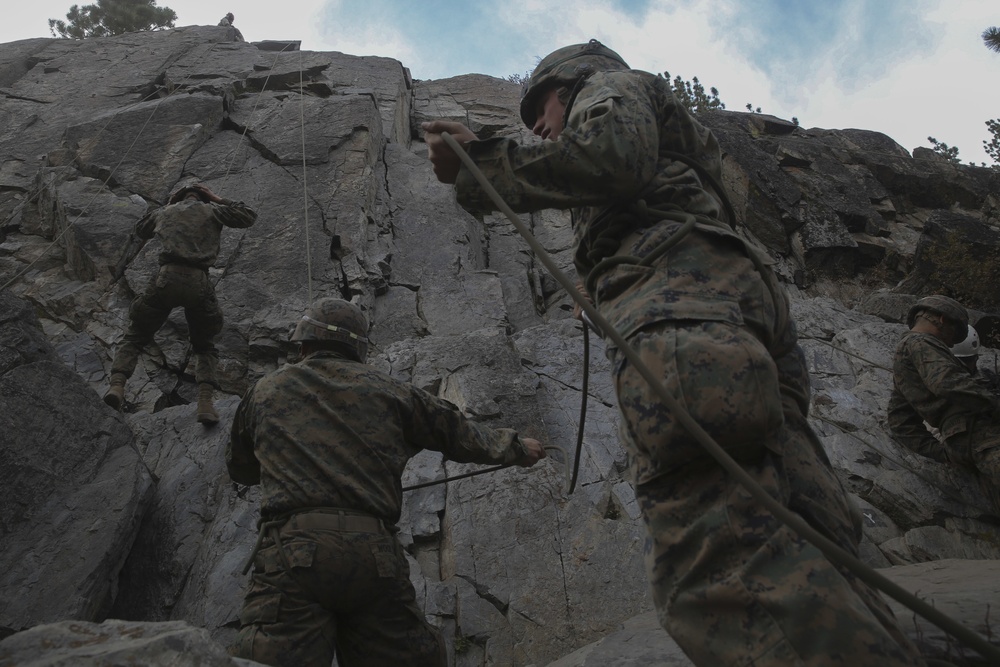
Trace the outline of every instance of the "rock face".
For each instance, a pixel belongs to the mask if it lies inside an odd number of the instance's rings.
[[[196,665],[200,667],[253,667],[261,664],[254,661],[232,658],[212,640],[206,630],[192,627],[181,621],[162,623],[133,623],[110,620],[100,624],[72,621],[36,627],[13,636],[0,644],[0,665],[16,665],[20,667],[104,667],[112,665]]]
[[[233,639],[246,578],[240,572],[255,539],[256,491],[232,486],[221,457],[237,400],[257,378],[287,361],[292,323],[315,298],[337,295],[357,301],[372,319],[372,364],[458,404],[470,416],[571,449],[576,438],[583,360],[580,332],[566,295],[544,271],[506,220],[494,215],[478,221],[457,206],[450,188],[434,180],[418,133],[421,120],[442,117],[465,121],[482,136],[530,136],[517,120],[518,88],[479,74],[438,81],[414,81],[397,60],[332,53],[266,51],[234,39],[226,28],[189,27],[84,41],[41,39],[0,45],[0,478],[0,632],[29,642],[31,626],[63,620],[164,622],[164,633],[181,621],[205,630],[220,645]],[[1000,305],[990,266],[1000,213],[998,172],[915,158],[883,135],[859,130],[806,129],[758,114],[714,112],[704,117],[726,151],[725,178],[742,231],[769,249],[787,281],[814,382],[813,424],[866,518],[863,558],[876,567],[953,559],[1000,560],[997,521],[969,475],[908,453],[890,440],[884,426],[892,351],[904,328],[899,322],[915,295],[944,289],[986,316]],[[453,665],[542,665],[598,640],[651,607],[642,565],[644,534],[617,434],[617,411],[601,343],[595,341],[579,485],[571,496],[559,455],[530,470],[512,469],[408,492],[400,532],[425,614],[444,631]],[[210,273],[227,323],[220,337],[221,424],[207,429],[193,420],[195,388],[183,314],[173,313],[128,384],[124,417],[101,403],[115,346],[124,332],[130,300],[141,292],[156,263],[156,243],[138,249],[129,239],[133,223],[180,186],[198,181],[259,211],[258,223],[246,230],[225,229],[221,255]],[[571,268],[569,215],[550,210],[523,217],[560,267]],[[403,485],[418,484],[471,470],[427,451],[410,464]],[[996,352],[987,349],[980,363],[993,367]]]
[[[107,614],[118,593],[118,575],[134,541],[150,497],[151,477],[133,443],[133,435],[121,417],[107,409],[86,382],[59,360],[54,350],[46,343],[30,306],[6,292],[0,292],[0,441],[0,539],[0,591],[0,637],[33,625],[70,618],[96,618]]]

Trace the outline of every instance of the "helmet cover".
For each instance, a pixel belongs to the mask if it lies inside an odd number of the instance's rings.
[[[314,303],[302,317],[291,337],[291,341],[326,341],[344,343],[354,351],[358,360],[362,362],[366,361],[369,341],[367,337],[368,320],[358,306],[345,300],[336,298],[327,298]]]
[[[572,86],[581,79],[586,78],[598,71],[629,70],[629,66],[621,56],[594,38],[587,43],[563,47],[551,53],[541,60],[534,70],[523,88],[520,106],[520,116],[529,129],[533,127],[537,119],[537,106],[543,95],[553,88],[561,85]]]

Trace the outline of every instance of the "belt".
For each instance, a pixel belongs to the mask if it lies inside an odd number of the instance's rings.
[[[291,514],[285,526],[290,529],[313,530],[327,530],[349,532],[367,532],[371,533],[386,532],[380,519],[364,513],[349,510],[330,508],[320,508]]]
[[[260,519],[257,540],[243,568],[244,575],[249,571],[265,537],[269,535],[277,548],[279,555],[287,570],[292,570],[280,538],[280,532],[283,528],[306,530],[328,530],[346,532],[362,532],[373,533],[388,532],[380,519],[365,513],[339,508],[306,508],[278,515],[273,519]]]

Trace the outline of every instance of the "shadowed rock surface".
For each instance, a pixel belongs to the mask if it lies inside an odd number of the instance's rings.
[[[0,45],[0,483],[0,636],[29,641],[28,629],[49,622],[124,619],[122,634],[153,620],[202,628],[222,646],[234,638],[246,579],[240,572],[255,539],[257,491],[234,487],[225,473],[222,454],[237,400],[255,380],[289,359],[291,327],[310,300],[332,295],[356,300],[372,320],[372,364],[453,402],[487,425],[513,427],[564,449],[572,463],[582,385],[582,343],[569,299],[504,218],[472,218],[433,177],[418,130],[421,120],[443,117],[467,122],[482,136],[532,137],[517,121],[518,85],[480,75],[414,82],[398,60],[335,53],[262,51],[217,27],[188,27],[83,41],[39,39]],[[790,291],[813,382],[812,422],[865,518],[864,560],[878,568],[953,559],[993,562],[1000,559],[998,524],[971,475],[909,453],[891,441],[885,426],[892,352],[905,326],[899,323],[916,296],[940,290],[962,299],[983,322],[1000,307],[993,261],[1000,217],[1000,173],[914,157],[883,134],[802,127],[758,113],[710,112],[702,119],[716,131],[726,155],[724,175],[741,231],[770,250]],[[590,397],[577,491],[567,496],[564,466],[554,457],[531,470],[511,469],[409,492],[399,530],[426,615],[445,635],[453,665],[545,665],[615,632],[648,629],[651,604],[642,564],[644,532],[617,436],[617,409],[600,340],[592,344]],[[207,429],[194,421],[195,386],[184,316],[176,311],[147,350],[127,388],[124,416],[100,401],[131,302],[155,269],[157,244],[130,244],[133,223],[177,188],[196,181],[259,211],[253,228],[224,230],[220,257],[210,272],[227,323],[219,337],[220,425]],[[549,211],[522,216],[561,268],[571,271],[569,214]],[[409,465],[403,484],[416,484],[471,470],[427,451]],[[654,629],[644,651],[670,640]],[[980,364],[993,369],[998,352],[985,349]],[[650,664],[642,654],[607,664]],[[963,592],[978,573],[959,576]]]

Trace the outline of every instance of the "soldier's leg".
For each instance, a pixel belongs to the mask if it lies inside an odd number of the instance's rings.
[[[251,586],[247,594],[240,614],[241,628],[235,643],[229,650],[233,655],[278,667],[296,667],[302,665],[315,665],[325,667],[331,664],[335,654],[336,630],[335,615],[320,604],[310,583],[315,575],[310,573],[316,545],[307,541],[283,542],[283,547],[292,567],[291,571],[286,570],[277,548],[269,540],[255,557]]]
[[[647,566],[661,623],[697,665],[748,664],[763,667],[792,665],[862,667],[909,667],[922,664],[919,658],[898,643],[851,585],[819,550],[782,525],[717,466],[706,465],[700,469],[690,468],[636,490],[649,535],[647,546]],[[779,497],[785,494],[773,453],[757,464],[743,466],[769,492]]]
[[[786,428],[779,434],[781,441],[775,448],[781,450],[781,455],[775,458],[775,463],[788,488],[788,507],[800,515],[812,526],[849,553],[856,556],[862,533],[861,517],[833,469],[820,442],[801,414],[787,415]],[[889,636],[917,661],[920,653],[903,631],[897,619],[881,595],[845,568],[838,568],[839,572]]]
[[[638,373],[626,363],[616,363],[616,383],[623,420],[623,431],[636,471],[655,470],[661,474],[636,488],[648,532],[647,566],[661,622],[697,665],[749,664],[764,667],[793,664],[860,667],[921,665],[908,646],[901,647],[841,573],[814,547],[798,537],[762,508],[707,455],[693,456],[686,446],[675,451],[676,443],[684,440],[662,422],[671,420]],[[758,446],[730,447],[750,474],[773,496],[788,504],[793,494],[776,447],[770,439]],[[670,373],[666,362],[675,356],[671,332],[662,328],[636,336],[634,342],[643,358],[662,365],[659,372]],[[849,543],[856,538],[846,505],[838,499],[842,507],[825,520],[831,531]],[[681,386],[682,402],[694,400],[698,389]],[[784,438],[790,438],[786,424],[774,432]],[[739,401],[726,407],[738,418]]]
[[[209,384],[218,389],[216,373],[218,358],[218,352],[213,341],[223,328],[223,316],[207,273],[201,273],[186,277],[190,282],[190,292],[189,299],[185,304],[185,315],[189,329],[189,334],[196,365],[196,381],[200,384]]]
[[[338,612],[337,658],[341,667],[396,667],[403,665],[418,667],[446,667],[447,659],[444,642],[437,631],[428,623],[416,601],[416,594],[409,577],[409,569],[402,547],[394,537],[388,534],[342,533],[343,539],[351,542],[357,560],[358,572],[368,573],[369,577],[346,571],[342,562],[330,562],[325,568],[329,570],[340,569],[342,578],[350,581],[348,591],[335,603]],[[336,560],[336,553],[329,556]],[[326,557],[318,554],[319,560]]]
[[[340,667],[447,667],[443,644],[419,611],[400,544],[388,531],[376,533],[298,530],[294,516],[281,532],[285,552],[294,569],[287,575],[276,548],[270,545],[260,550],[255,560],[253,583],[241,615],[242,626],[235,654],[273,665],[329,665],[335,650]]]
[[[131,303],[129,314],[129,325],[112,362],[112,373],[124,375],[127,379],[133,373],[142,349],[153,340],[155,334],[163,325],[173,307],[168,299],[164,298],[163,287],[158,278],[154,278],[148,289]]]
[[[974,462],[979,475],[980,486],[983,492],[992,503],[994,513],[1000,517],[1000,446],[994,446],[981,449],[974,454]]]

